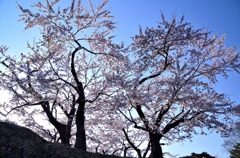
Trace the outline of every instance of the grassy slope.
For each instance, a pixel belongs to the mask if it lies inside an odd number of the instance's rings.
[[[62,144],[56,143],[52,143],[48,142],[29,129],[10,123],[2,122],[0,122],[0,158],[118,158],[120,157],[104,155],[92,153],[84,152],[71,148],[68,146]]]

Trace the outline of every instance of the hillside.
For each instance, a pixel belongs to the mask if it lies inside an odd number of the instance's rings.
[[[24,127],[19,126],[15,124],[4,122],[0,122],[0,158],[118,158],[120,157],[104,155],[79,151],[63,144],[55,143],[48,142],[35,133],[29,129]]]

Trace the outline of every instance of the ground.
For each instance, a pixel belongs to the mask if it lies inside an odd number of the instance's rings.
[[[119,158],[119,157],[104,155],[92,153],[84,152],[82,152],[78,150],[62,144],[48,142],[32,131],[30,129],[16,125],[16,124],[4,122],[0,122],[0,158]]]

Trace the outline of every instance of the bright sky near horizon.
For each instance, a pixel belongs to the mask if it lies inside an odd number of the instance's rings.
[[[225,43],[228,47],[232,46],[236,46],[238,51],[240,48],[240,0],[171,0],[111,0],[107,6],[115,17],[114,21],[117,22],[117,29],[115,33],[119,41],[129,42],[131,36],[135,35],[138,31],[139,26],[145,27],[147,26],[151,27],[156,25],[156,22],[161,21],[161,11],[165,16],[167,18],[171,18],[172,15],[176,15],[180,19],[182,15],[185,15],[185,20],[191,23],[196,28],[205,28],[216,34],[226,34],[226,39]],[[0,45],[5,45],[9,46],[9,52],[13,55],[17,55],[25,51],[27,40],[32,42],[33,38],[37,36],[35,30],[23,31],[24,27],[23,23],[18,22],[20,11],[16,9],[17,5],[16,0],[0,0]],[[207,152],[212,155],[216,155],[220,158],[224,158],[229,157],[222,147],[223,139],[218,135],[213,133],[207,136],[195,136],[192,140],[192,142],[186,141],[182,143],[176,143],[171,146],[165,147],[165,152],[171,152],[169,153],[180,154],[177,156],[183,156],[190,155],[191,152],[201,153],[202,152]],[[235,73],[231,73],[228,79],[220,79],[218,84],[216,86],[217,91],[221,93],[227,93],[232,100],[240,104],[240,76]],[[18,0],[18,3],[24,6],[28,6],[31,0]],[[100,3],[100,0],[93,0],[94,3]],[[0,96],[1,99],[4,96]]]

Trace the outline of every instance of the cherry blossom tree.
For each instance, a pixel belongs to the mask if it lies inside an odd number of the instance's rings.
[[[223,146],[226,150],[228,152],[233,149],[235,145],[237,145],[240,141],[240,125],[239,121],[235,123],[232,129],[232,131],[229,131],[229,136],[228,138],[224,140],[224,142]]]
[[[240,156],[240,143],[235,143],[237,144],[234,144],[233,148],[229,151],[230,155],[230,158],[236,158]]]
[[[213,87],[218,81],[218,76],[228,77],[228,72],[233,71],[239,72],[239,53],[233,48],[227,48],[224,44],[224,36],[219,37],[201,29],[196,30],[182,18],[179,22],[174,16],[170,22],[162,16],[162,21],[154,28],[139,29],[139,34],[133,37],[133,43],[127,47],[122,44],[113,44],[111,32],[115,27],[109,10],[103,10],[108,1],[103,1],[98,7],[89,0],[89,7],[84,7],[81,0],[72,0],[68,8],[61,8],[61,0],[47,0],[43,2],[32,3],[32,10],[26,9],[20,5],[21,19],[26,25],[25,29],[36,28],[40,30],[41,38],[32,44],[28,43],[29,53],[21,54],[19,58],[8,55],[7,46],[0,46],[1,75],[0,87],[10,93],[11,97],[10,102],[1,105],[2,109],[1,114],[6,115],[15,114],[24,120],[25,124],[41,131],[43,135],[51,140],[70,145],[74,139],[76,149],[87,150],[86,141],[89,141],[90,151],[94,151],[109,154],[131,156],[135,154],[140,157],[162,158],[164,154],[162,150],[162,145],[169,144],[174,141],[180,141],[191,138],[194,133],[207,134],[207,131],[215,130],[224,136],[232,122],[231,113],[236,104],[230,100],[226,94],[219,94]],[[41,121],[49,122],[50,127],[41,125]]]
[[[103,109],[101,113],[86,116],[91,116],[90,120],[89,118],[88,125],[89,129],[87,132],[87,136],[92,140],[90,143],[91,148],[91,152],[96,152],[104,154],[121,156],[126,157],[145,157],[149,156],[150,146],[146,149],[145,143],[148,143],[149,141],[147,134],[142,131],[133,129],[130,125],[131,125],[116,109],[108,110]],[[114,107],[113,105],[109,107]],[[109,101],[109,97],[107,101]]]
[[[20,21],[23,21],[26,25],[25,29],[35,28],[39,28],[42,38],[38,41],[27,45],[31,53],[21,54],[20,60],[7,54],[7,47],[2,45],[0,49],[1,55],[1,65],[5,68],[1,73],[1,88],[8,91],[11,96],[10,103],[2,105],[5,111],[0,113],[7,115],[14,112],[20,117],[23,116],[26,124],[33,126],[42,120],[48,120],[56,129],[62,143],[66,144],[70,144],[70,138],[75,134],[75,148],[83,150],[86,150],[85,115],[86,106],[89,106],[103,95],[107,95],[103,72],[107,68],[103,66],[105,61],[100,56],[114,56],[110,54],[114,48],[111,43],[112,36],[109,35],[114,28],[114,24],[109,10],[104,10],[107,0],[103,1],[97,8],[89,1],[89,7],[84,7],[80,0],[76,1],[72,0],[69,7],[61,8],[61,0],[46,0],[43,2],[32,3],[32,10],[26,9],[20,5],[17,5],[22,13]],[[50,130],[43,130],[51,136],[56,136],[56,132],[46,132]],[[76,123],[76,130],[72,132],[72,128]],[[44,114],[42,117],[38,114]]]
[[[163,158],[162,145],[169,144],[174,141],[180,141],[191,138],[193,134],[206,134],[213,130],[220,132],[223,136],[227,134],[228,129],[232,123],[231,114],[232,108],[236,104],[230,100],[226,94],[219,94],[213,87],[218,81],[218,77],[222,76],[228,78],[228,72],[233,71],[239,72],[240,65],[239,60],[239,52],[236,52],[234,48],[226,48],[223,42],[225,37],[214,35],[202,29],[195,30],[190,23],[185,22],[183,18],[177,22],[175,17],[170,21],[166,20],[162,15],[162,22],[158,23],[155,28],[146,28],[144,31],[140,26],[139,34],[133,37],[133,43],[129,46],[128,50],[124,50],[125,55],[130,59],[124,63],[129,66],[123,68],[119,67],[113,76],[107,79],[119,89],[118,95],[114,104],[119,104],[119,109],[122,114],[129,122],[133,128],[146,132],[149,138],[151,146],[151,157],[156,158]]]

